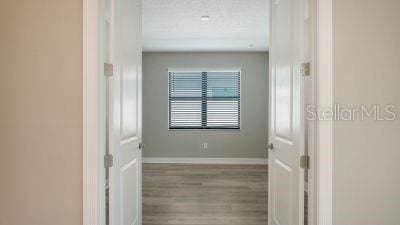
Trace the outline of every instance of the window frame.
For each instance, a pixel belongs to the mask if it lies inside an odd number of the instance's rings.
[[[194,68],[168,68],[167,71],[167,126],[169,131],[241,131],[243,122],[242,117],[242,101],[243,97],[242,86],[243,77],[242,68],[238,67],[219,68],[207,67],[198,67]],[[200,73],[207,72],[207,73],[212,72],[239,72],[239,94],[240,92],[239,99],[239,112],[238,110],[239,118],[238,116],[239,128],[225,127],[170,127],[170,89],[169,74],[172,72],[192,72],[190,73],[196,72]]]

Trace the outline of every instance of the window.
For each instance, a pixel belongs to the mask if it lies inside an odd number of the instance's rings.
[[[240,129],[240,70],[208,71],[189,71],[178,70],[174,71],[169,71],[169,129]]]

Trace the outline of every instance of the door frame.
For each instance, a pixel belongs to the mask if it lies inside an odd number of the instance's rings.
[[[310,215],[310,225],[333,225],[332,209],[332,174],[333,158],[332,154],[333,148],[333,133],[332,131],[333,123],[330,119],[325,121],[313,121],[310,131],[310,154],[311,168],[309,185],[310,193],[309,205],[311,210]],[[311,70],[312,82],[312,100],[313,104],[321,108],[333,108],[333,94],[332,45],[332,31],[333,27],[332,14],[333,7],[332,0],[311,0],[311,30],[312,66]]]
[[[101,168],[101,150],[99,146],[100,139],[99,135],[100,123],[99,124],[100,112],[99,104],[100,96],[99,92],[100,78],[99,74],[100,70],[99,31],[100,0],[83,0],[83,203],[82,207],[83,215],[83,225],[102,225],[101,222],[105,215],[102,204],[103,204],[101,193],[105,193],[105,188],[100,185],[102,175]]]
[[[104,200],[102,196],[104,192],[104,186],[101,181],[103,164],[103,156],[99,146],[99,121],[100,115],[99,103],[100,97],[99,90],[101,66],[99,62],[99,0],[83,0],[83,206],[83,225],[101,225],[104,214]],[[309,199],[310,225],[332,225],[332,129],[333,121],[327,121],[321,122],[313,121],[310,131],[310,147],[309,152],[311,160],[309,187],[310,194]],[[314,104],[320,107],[333,107],[332,82],[332,0],[311,0],[311,14],[312,32],[311,36],[312,54],[312,95]]]

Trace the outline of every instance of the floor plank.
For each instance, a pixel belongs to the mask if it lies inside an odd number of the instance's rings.
[[[265,165],[221,165],[177,164],[143,164],[143,225],[261,225],[265,225],[267,218],[267,175],[268,167]]]

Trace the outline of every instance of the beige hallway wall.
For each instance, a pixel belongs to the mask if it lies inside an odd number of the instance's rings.
[[[1,0],[0,5],[0,149],[0,225],[82,225],[82,0]]]
[[[396,104],[398,117],[400,108],[400,0],[386,0],[382,1],[370,0],[333,0],[333,42],[334,102],[349,106],[380,104],[382,107],[386,104]],[[400,224],[400,162],[400,149],[399,145],[400,135],[400,122],[399,118],[394,122],[378,122],[374,121],[354,122],[334,122],[333,153],[333,225],[396,225]]]

